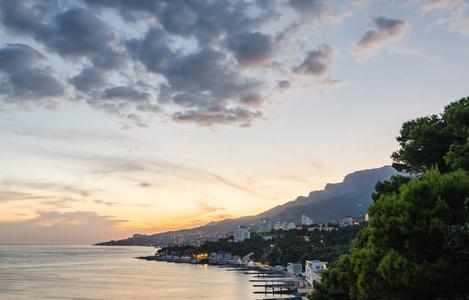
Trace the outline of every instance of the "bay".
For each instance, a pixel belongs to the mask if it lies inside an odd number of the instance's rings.
[[[263,299],[263,295],[252,294],[255,290],[249,276],[242,272],[230,271],[215,266],[184,264],[138,260],[133,257],[151,255],[155,253],[155,248],[146,247],[69,246],[57,245],[0,245],[0,299],[172,299]]]

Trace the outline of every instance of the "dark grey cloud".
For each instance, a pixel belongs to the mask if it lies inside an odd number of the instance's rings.
[[[0,3],[2,9],[1,22],[6,28],[18,31],[33,37],[37,41],[43,43],[49,50],[57,53],[63,56],[72,56],[87,57],[95,66],[108,69],[117,67],[120,62],[117,52],[111,49],[109,43],[113,41],[114,37],[107,25],[91,11],[83,8],[71,8],[61,13],[57,13],[54,5],[45,6],[42,2],[36,2],[20,0],[17,1],[5,0]],[[46,16],[54,14],[53,17],[46,18]]]
[[[363,53],[373,49],[386,43],[387,42],[398,39],[403,35],[407,27],[407,22],[403,20],[397,19],[388,18],[387,16],[376,16],[371,18],[374,29],[371,29],[364,33],[363,35],[357,43],[354,52],[359,55]]]
[[[8,44],[6,48],[0,49],[0,70],[7,72],[15,72],[16,70],[26,68],[39,61],[47,60],[47,57],[40,52],[27,45],[21,44]]]
[[[79,74],[71,78],[70,78],[69,82],[75,86],[75,88],[83,92],[89,92],[94,89],[98,89],[104,85],[107,74],[103,69],[99,68],[90,67],[82,70]]]
[[[233,53],[239,64],[246,66],[255,66],[264,64],[268,62],[271,57],[273,53],[273,45],[272,36],[256,32],[253,33],[244,33],[237,35],[231,36],[228,40],[228,47]]]
[[[72,8],[56,16],[54,24],[46,28],[46,30],[36,32],[38,40],[43,40],[53,50],[62,55],[73,55],[82,56],[101,50],[105,47],[107,42],[111,41],[113,37],[104,22],[97,17],[89,10],[81,8]],[[103,62],[99,66],[112,66],[113,57],[102,57]]]
[[[313,50],[306,53],[306,57],[302,63],[293,70],[296,72],[305,75],[310,75],[314,76],[319,77],[327,72],[332,62],[332,59],[335,53],[334,49],[328,45],[324,44],[319,45],[317,50]]]
[[[288,5],[298,14],[304,18],[308,18],[313,20],[316,19],[321,19],[325,14],[327,9],[326,4],[323,0],[289,0]]]
[[[249,123],[254,120],[254,114],[250,114],[251,118],[232,118],[238,114],[232,114],[227,107],[230,104],[238,106],[238,111],[247,111],[241,106],[249,106],[258,107],[265,101],[260,91],[263,82],[254,79],[245,77],[229,64],[229,59],[225,53],[213,49],[209,47],[205,47],[194,53],[186,54],[170,50],[168,46],[168,39],[160,29],[152,28],[142,40],[133,39],[127,43],[130,53],[145,66],[148,71],[164,76],[168,83],[160,86],[160,92],[158,98],[159,103],[166,104],[175,104],[183,108],[194,108],[189,112],[178,112],[173,116],[176,121],[195,122],[204,126],[220,122],[224,124],[237,123]],[[214,107],[216,107],[217,117],[213,115]],[[224,116],[220,116],[224,113],[228,114]]]
[[[202,110],[189,110],[182,112],[178,112],[174,113],[172,117],[174,121],[181,122],[196,123],[202,126],[210,126],[214,124],[227,124],[240,123],[240,127],[249,127],[253,121],[262,117],[262,113],[259,111],[254,112],[246,109],[241,108],[231,109],[224,108],[217,110],[210,111]]]
[[[51,96],[59,96],[63,94],[64,88],[61,82],[50,74],[50,71],[43,69],[25,68],[10,75],[10,79],[9,80],[13,88],[13,92],[15,96],[20,96],[23,98],[30,97],[41,98]]]
[[[321,20],[327,12],[327,6],[323,0],[287,0],[280,2],[243,0],[239,1],[222,0],[216,1],[156,0],[141,1],[119,0],[83,0],[79,2],[16,0],[0,0],[0,21],[9,37],[20,37],[24,40],[34,40],[31,44],[42,52],[27,46],[11,46],[0,54],[0,97],[11,102],[18,98],[35,100],[59,96],[84,102],[94,108],[120,117],[126,129],[128,123],[145,128],[153,114],[169,115],[177,122],[190,122],[204,126],[220,124],[246,126],[262,117],[261,111],[272,86],[263,81],[271,79],[260,75],[268,73],[279,50],[278,39],[274,35],[285,37],[296,28],[312,19]],[[317,75],[328,67],[327,56],[318,57],[313,55],[294,70],[298,73]],[[281,23],[282,14],[288,6],[301,17],[293,19],[294,24],[282,24],[277,33],[271,33],[274,22]],[[129,30],[115,27],[120,21],[123,26],[129,25]],[[106,20],[111,15],[115,15],[112,23]],[[66,89],[62,82],[70,83]]]
[[[145,182],[138,185],[141,187],[144,188],[150,187],[152,185],[149,183]]]
[[[64,91],[64,87],[60,80],[54,76],[50,68],[45,67],[41,69],[41,64],[48,60],[45,55],[29,46],[22,44],[9,44],[4,48],[0,49],[0,70],[3,74],[4,81],[1,85],[4,87],[0,90],[0,93],[8,95],[4,100],[8,102],[14,101],[15,99],[28,100],[31,98],[40,98],[58,96],[62,95]]]
[[[283,91],[291,88],[291,84],[290,81],[286,80],[281,80],[277,82],[277,89],[280,89],[278,90]]]
[[[36,32],[44,29],[41,23],[46,17],[50,16],[50,13],[55,11],[57,7],[57,1],[36,1],[34,4],[28,1],[18,0],[4,0],[0,2],[0,8],[1,20],[4,26],[19,33]]]
[[[113,99],[117,98],[124,99],[132,101],[138,101],[136,102],[148,100],[150,97],[150,93],[140,92],[136,90],[131,87],[121,86],[118,87],[110,88],[105,90],[104,93],[104,98],[109,99]]]

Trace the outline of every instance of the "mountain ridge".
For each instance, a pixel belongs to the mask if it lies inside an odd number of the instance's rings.
[[[250,216],[245,216],[233,219],[228,219],[212,222],[195,228],[178,230],[155,234],[149,236],[137,234],[133,237],[142,240],[151,240],[153,244],[157,244],[161,245],[168,244],[169,240],[174,239],[174,235],[194,235],[198,232],[204,232],[206,235],[233,231],[237,227],[241,225],[250,227],[252,231],[256,231],[259,218],[271,218],[273,224],[278,221],[285,222],[299,222],[303,213],[317,222],[325,223],[331,220],[337,221],[347,215],[351,215],[355,217],[364,216],[367,210],[368,205],[372,203],[371,195],[375,190],[375,186],[378,181],[388,180],[392,176],[399,173],[390,166],[382,166],[384,167],[356,171],[345,176],[342,182],[334,183],[327,183],[323,190],[318,190],[312,191],[306,196],[299,196],[294,200],[278,205],[259,214]]]

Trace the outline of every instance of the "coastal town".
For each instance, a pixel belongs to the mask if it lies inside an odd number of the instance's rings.
[[[366,226],[368,219],[365,215],[365,221],[360,222],[347,215],[336,224],[332,223],[326,224],[316,223],[303,213],[300,224],[277,221],[274,225],[270,218],[260,218],[256,228],[250,228],[246,226],[239,226],[235,229],[214,240],[195,239],[179,243],[178,245],[160,248],[154,256],[138,257],[142,259],[178,263],[204,264],[221,268],[226,268],[227,271],[239,271],[253,276],[251,280],[254,287],[260,289],[255,293],[264,294],[282,294],[302,298],[313,290],[316,282],[320,282],[323,271],[327,269],[328,264],[338,257],[333,255],[326,261],[324,253],[338,246],[343,242],[350,243],[348,239],[343,237]],[[306,249],[323,249],[312,255],[304,255],[305,251],[297,249],[289,249],[282,246],[287,240],[289,245],[295,244]],[[301,257],[294,254],[297,252],[304,253]],[[290,297],[284,299],[296,299]]]

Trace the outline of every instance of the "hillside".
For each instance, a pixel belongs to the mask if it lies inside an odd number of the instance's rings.
[[[242,225],[250,227],[252,232],[257,230],[257,225],[259,218],[271,218],[273,224],[278,221],[294,222],[301,223],[301,217],[303,213],[317,222],[326,222],[330,220],[338,220],[346,215],[351,215],[356,218],[365,215],[368,205],[372,203],[371,195],[377,182],[389,179],[393,175],[398,173],[390,166],[385,166],[380,168],[357,171],[346,176],[343,181],[339,183],[327,184],[324,189],[310,192],[308,196],[299,196],[294,200],[275,207],[257,215],[219,221],[210,223],[203,226],[191,229],[155,234],[150,236],[144,235],[134,235],[134,237],[119,242],[118,244],[125,244],[124,241],[129,244],[145,244],[164,245],[173,240],[175,235],[182,235],[184,236],[202,232],[205,234],[213,234],[233,231],[238,226]]]

